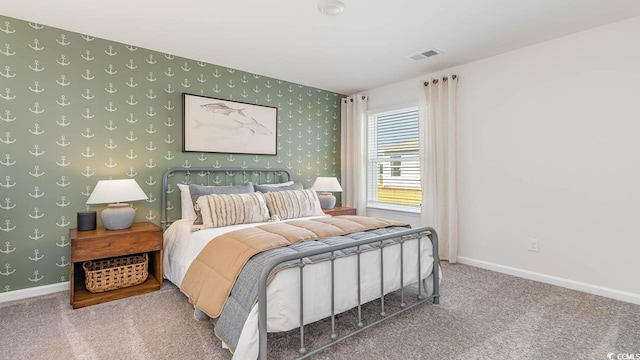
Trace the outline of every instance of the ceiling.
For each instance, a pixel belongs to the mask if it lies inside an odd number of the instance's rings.
[[[0,14],[167,53],[344,94],[350,94],[429,73],[624,19],[640,15],[640,0],[399,0],[387,1],[365,0],[343,0],[347,7],[342,15],[332,17],[323,15],[317,10],[317,0],[239,0],[231,1],[209,0],[133,0],[88,1],[84,0],[0,0]],[[409,57],[433,48],[439,50],[441,55],[416,61]]]

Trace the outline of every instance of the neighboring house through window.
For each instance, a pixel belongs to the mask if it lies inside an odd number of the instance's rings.
[[[390,168],[391,176],[394,177],[400,177],[402,173],[401,171],[402,163],[401,161],[391,161],[390,164]]]
[[[418,208],[422,199],[420,176],[418,120],[419,116],[417,108],[404,109],[380,113],[371,114],[369,118],[368,139],[368,206],[386,208],[409,207],[414,210]]]

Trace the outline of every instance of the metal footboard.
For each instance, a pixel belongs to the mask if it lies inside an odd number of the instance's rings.
[[[431,227],[422,227],[361,240],[346,244],[340,244],[317,250],[311,250],[275,259],[267,265],[261,275],[258,294],[259,340],[259,359],[263,360],[267,358],[267,285],[271,271],[282,263],[290,261],[297,261],[300,277],[300,346],[298,352],[302,356],[298,358],[306,358],[385,320],[430,300],[435,304],[439,304],[439,274],[438,239],[436,231]],[[305,258],[330,252],[331,270],[331,333],[329,334],[330,342],[324,345],[309,351],[305,348],[304,331],[304,299],[303,295]],[[335,313],[334,309],[335,297],[335,275],[334,264],[336,259],[335,252],[349,248],[356,248],[357,263],[358,299],[356,329],[342,336],[338,337],[335,330]],[[378,244],[376,249],[367,251],[380,251],[380,280],[381,284],[380,309],[380,318],[364,326],[362,319],[361,287],[360,276],[361,266],[360,259],[362,252],[361,247],[369,244]],[[384,278],[384,266],[383,256],[384,248],[390,245],[384,242],[389,240],[400,245],[400,303],[399,310],[388,314],[385,307]],[[410,285],[404,285],[404,263],[403,246],[404,242],[412,239],[417,239],[418,253],[418,301],[407,306],[405,302],[405,288]],[[423,296],[421,275],[422,257],[420,246],[422,236],[428,236],[432,243],[433,253],[433,294],[427,297]]]

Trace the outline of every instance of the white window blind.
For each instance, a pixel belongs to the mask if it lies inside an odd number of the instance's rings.
[[[368,199],[369,205],[384,207],[385,204],[416,206],[420,205],[422,197],[420,178],[418,108],[410,108],[396,111],[375,114],[370,117],[368,133]]]

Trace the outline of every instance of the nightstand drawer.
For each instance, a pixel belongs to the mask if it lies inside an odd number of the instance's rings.
[[[323,212],[328,215],[336,216],[343,215],[356,215],[356,209],[351,207],[343,207],[339,206],[341,207],[336,207],[332,209],[323,209]]]
[[[137,223],[131,229],[121,230],[108,230],[101,228],[90,231],[79,231],[72,230],[70,234],[71,238],[71,262],[79,262],[112,257],[116,254],[121,256],[145,252],[156,251],[162,250],[162,231],[157,227],[149,227],[144,223]]]
[[[78,262],[113,257],[114,251],[123,256],[138,253],[162,250],[162,242],[158,240],[158,234],[146,232],[135,235],[130,234],[124,235],[99,238],[85,239],[81,241],[72,242],[71,246],[72,262]]]

